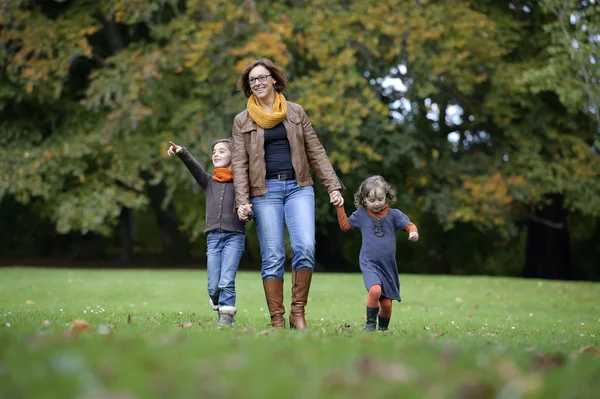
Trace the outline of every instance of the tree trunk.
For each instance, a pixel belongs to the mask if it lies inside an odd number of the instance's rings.
[[[360,270],[345,259],[343,252],[343,233],[340,229],[338,223],[327,223],[326,228],[326,232],[322,233],[317,230],[316,235],[315,261],[327,271],[356,271]]]
[[[573,278],[570,241],[567,222],[567,212],[564,206],[564,199],[562,195],[553,194],[546,197],[550,202],[541,209],[537,210],[529,223],[528,230],[525,267],[523,271],[523,277],[568,280]]]
[[[119,232],[121,247],[121,260],[125,263],[131,263],[133,259],[134,230],[134,220],[133,211],[131,208],[123,207],[120,214],[119,219]]]
[[[185,241],[183,240],[179,231],[179,225],[175,210],[171,202],[163,209],[162,204],[166,195],[166,188],[163,182],[156,185],[149,185],[149,179],[146,179],[147,185],[147,193],[153,210],[155,215],[161,238],[163,250],[168,259],[179,262],[186,262],[190,260],[187,246]]]

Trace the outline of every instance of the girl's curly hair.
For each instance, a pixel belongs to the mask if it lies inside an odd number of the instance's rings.
[[[366,206],[366,198],[374,189],[379,188],[385,193],[386,199],[388,203],[395,203],[397,199],[396,193],[391,187],[389,183],[387,183],[383,177],[378,175],[374,175],[364,180],[359,187],[358,191],[354,195],[354,203],[357,208]]]

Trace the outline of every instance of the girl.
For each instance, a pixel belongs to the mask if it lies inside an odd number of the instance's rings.
[[[388,208],[387,203],[395,203],[396,195],[389,185],[381,176],[376,175],[368,178],[362,182],[354,197],[357,210],[347,219],[343,205],[337,208],[338,220],[341,230],[360,229],[362,236],[362,244],[359,260],[365,286],[368,291],[366,306],[367,321],[363,331],[375,331],[378,317],[379,329],[384,331],[388,329],[392,311],[392,300],[401,300],[400,289],[396,259],[396,239],[395,232],[402,229],[409,233],[409,240],[417,241],[419,237],[417,228],[401,210]]]
[[[186,149],[171,142],[167,154],[171,157],[174,153],[185,164],[200,187],[205,191],[206,201],[206,224],[205,233],[207,237],[207,255],[208,293],[211,307],[218,312],[218,326],[232,326],[235,322],[236,307],[235,278],[245,244],[245,223],[238,218],[235,207],[235,196],[231,166],[231,157],[232,143],[231,139],[219,139],[212,146],[212,160],[214,167],[214,175],[209,175]]]

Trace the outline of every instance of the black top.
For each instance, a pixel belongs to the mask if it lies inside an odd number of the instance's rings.
[[[245,234],[245,223],[239,220],[235,207],[235,194],[233,182],[218,182],[213,179],[211,174],[207,173],[198,161],[183,147],[183,151],[177,154],[178,158],[185,164],[200,187],[205,191],[206,203],[206,224],[205,233],[216,232],[232,232]]]
[[[264,129],[264,146],[265,152],[266,174],[267,176],[279,173],[288,172],[294,172],[291,156],[290,146],[287,137],[286,129],[282,123],[280,123],[271,129]]]

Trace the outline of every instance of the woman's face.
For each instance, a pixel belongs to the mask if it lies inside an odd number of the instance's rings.
[[[249,79],[250,87],[253,93],[261,102],[265,102],[274,96],[275,90],[274,86],[275,82],[268,69],[261,65],[258,65],[252,69],[249,74]],[[265,81],[261,81],[262,78]]]
[[[227,143],[219,142],[213,148],[212,160],[215,168],[230,168],[231,164],[231,152],[226,144]]]

